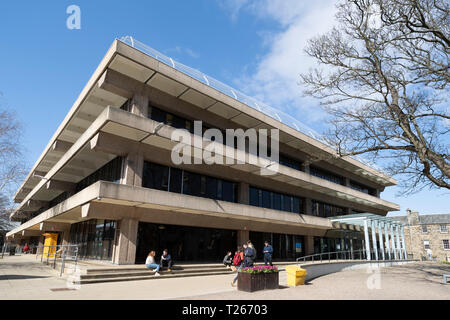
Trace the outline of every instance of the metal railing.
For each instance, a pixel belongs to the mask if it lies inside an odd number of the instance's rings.
[[[333,260],[367,260],[367,253],[365,249],[361,249],[357,250],[339,251],[320,253],[300,257],[296,259],[297,262],[301,261],[306,262],[306,261],[321,262],[326,261],[330,262]],[[397,252],[397,258],[395,255],[394,251],[384,250],[384,260],[383,257],[383,250],[370,250],[370,259],[374,261],[393,260],[405,260],[403,252]]]
[[[27,254],[31,254],[36,252],[36,246],[34,245],[29,245],[29,250],[26,252],[24,252],[24,245],[20,245],[8,243],[4,243],[1,249],[0,254],[0,258],[2,258],[6,255],[16,255]]]
[[[331,262],[331,260],[361,260],[366,259],[366,254],[365,250],[350,250],[346,251],[336,251],[332,252],[320,253],[304,256],[296,259],[297,262],[301,261],[305,262],[308,261],[319,262],[327,261]]]
[[[36,255],[36,259],[40,258],[41,262],[48,265],[52,265],[53,269],[57,269],[56,268],[57,261],[61,263],[60,276],[63,274],[66,266],[66,262],[70,261],[74,262],[74,267],[76,268],[78,262],[79,254],[79,245],[55,245],[49,246],[41,245],[37,247]]]

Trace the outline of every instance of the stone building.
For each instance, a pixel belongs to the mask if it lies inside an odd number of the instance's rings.
[[[431,250],[432,257],[438,261],[450,261],[450,214],[435,214],[421,215],[416,211],[408,210],[406,216],[396,217],[397,221],[404,223],[404,227],[406,247],[408,254],[414,259],[421,259],[419,260],[429,259],[428,254]]]

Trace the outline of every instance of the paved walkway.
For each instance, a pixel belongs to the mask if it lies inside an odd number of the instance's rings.
[[[252,294],[238,291],[230,285],[233,275],[221,275],[202,277],[174,278],[150,280],[93,284],[85,285],[78,289],[68,287],[66,280],[59,278],[56,272],[29,256],[5,256],[0,262],[0,300],[11,299],[124,299],[303,299],[450,299],[450,285],[441,285],[442,273],[450,273],[450,266],[436,263],[414,263],[400,266],[378,269],[381,273],[374,273],[365,269],[340,272],[315,279],[307,285],[294,288],[286,287],[286,272],[280,272],[280,284],[283,289],[256,292]]]

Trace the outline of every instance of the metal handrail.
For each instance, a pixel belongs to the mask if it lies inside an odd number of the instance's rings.
[[[305,256],[297,258],[296,261],[298,262],[302,260],[302,261],[306,262],[306,259],[312,258],[312,261],[316,261],[315,257],[319,257],[320,262],[321,261],[326,260],[330,261],[333,260],[354,260],[355,253],[359,253],[360,261],[362,256],[366,257],[365,256],[365,250],[349,250],[345,251],[339,251],[320,253]],[[331,255],[335,255],[338,259],[331,259]],[[324,255],[328,257],[328,259],[323,259]],[[339,256],[343,257],[343,259],[339,259],[339,257]]]
[[[36,259],[40,256],[41,262],[47,264],[52,263],[54,269],[56,269],[56,262],[59,256],[61,262],[60,277],[64,273],[65,265],[66,261],[70,260],[74,261],[76,269],[78,259],[79,245],[74,245],[52,245],[48,246],[42,245],[37,246]],[[45,252],[44,248],[48,248],[47,252]],[[51,262],[50,258],[53,258]]]
[[[324,260],[328,260],[329,262],[332,260],[361,260],[367,258],[367,253],[365,249],[360,249],[358,250],[337,251],[331,252],[319,253],[311,255],[300,257],[296,259],[297,262],[302,261],[306,262],[307,259],[311,259],[311,261],[318,261],[322,262]],[[384,249],[385,256],[385,260],[404,260],[403,253],[397,250],[397,258],[395,255],[394,250],[390,250]],[[370,250],[370,255],[373,260],[378,261],[383,261],[382,254],[383,250],[379,249],[380,250]],[[358,253],[359,259],[354,259],[356,253]],[[332,255],[336,255],[337,259],[331,258]],[[341,258],[343,255],[343,259],[339,259],[339,255]],[[315,259],[315,257],[319,257],[319,259]],[[378,259],[375,258],[378,256]]]

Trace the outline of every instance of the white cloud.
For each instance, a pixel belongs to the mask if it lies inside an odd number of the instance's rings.
[[[233,7],[232,16],[237,16],[244,11],[253,15],[259,19],[273,19],[282,26],[282,30],[276,33],[265,30],[260,33],[263,43],[268,46],[268,50],[257,63],[255,70],[250,74],[243,74],[235,81],[243,91],[273,106],[287,111],[306,124],[323,119],[324,113],[318,106],[318,101],[302,96],[302,90],[299,83],[301,73],[316,65],[315,61],[305,55],[303,51],[308,39],[326,32],[331,29],[335,22],[334,16],[336,11],[335,5],[336,1],[328,0],[307,1],[291,0],[253,0],[243,1],[234,0],[226,2]],[[239,2],[239,7],[234,3]]]

